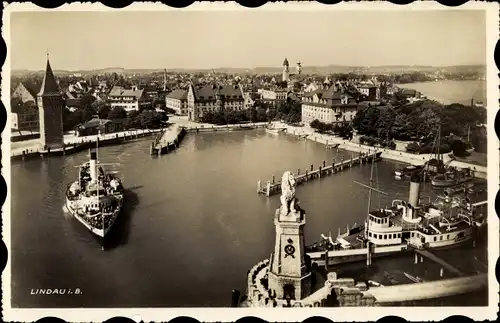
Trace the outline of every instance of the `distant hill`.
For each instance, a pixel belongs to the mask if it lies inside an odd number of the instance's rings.
[[[474,65],[452,66],[441,67],[414,65],[415,66],[403,65],[371,66],[351,66],[330,65],[326,66],[303,66],[303,74],[323,74],[346,73],[381,74],[389,74],[419,72],[433,72],[438,71],[452,73],[479,71],[485,73],[486,69],[485,65]],[[267,74],[277,74],[282,72],[282,67],[266,67],[242,68],[220,67],[222,68],[204,69],[189,69],[185,68],[171,69],[167,69],[167,72],[190,73],[208,73],[213,71],[217,73],[223,73],[240,74],[244,73]],[[79,73],[84,74],[110,74],[114,73],[121,74],[142,74],[159,73],[163,72],[163,68],[155,69],[127,69],[120,67],[112,67],[103,69],[74,71],[60,70],[53,70],[56,75],[69,75]],[[12,76],[20,76],[28,74],[41,74],[45,71],[12,70]],[[290,68],[292,74],[296,68],[292,65]]]

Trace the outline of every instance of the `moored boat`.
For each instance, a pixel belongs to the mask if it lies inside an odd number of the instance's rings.
[[[414,174],[423,171],[424,167],[424,165],[408,165],[404,167],[395,171],[395,176],[400,177],[410,177]]]
[[[432,186],[438,188],[442,188],[451,187],[463,184],[469,182],[474,179],[474,173],[469,169],[463,169],[451,168],[448,172],[434,176],[431,180]]]
[[[337,264],[349,262],[366,260],[371,263],[371,258],[403,252],[411,248],[420,249],[443,249],[456,247],[473,239],[474,227],[478,226],[481,222],[475,218],[474,211],[464,205],[465,201],[459,201],[451,198],[439,199],[434,202],[423,203],[420,198],[421,177],[415,174],[410,181],[410,188],[408,201],[394,200],[391,206],[370,211],[364,225],[354,227],[341,234],[334,240],[323,236],[320,242],[307,247],[309,257],[320,265]]]
[[[444,189],[444,193],[449,196],[450,196],[457,193],[466,193],[473,189],[474,189],[475,185],[474,183],[469,182],[460,185],[456,185],[451,187],[448,187]]]

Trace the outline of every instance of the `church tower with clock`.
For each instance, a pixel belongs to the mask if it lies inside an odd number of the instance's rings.
[[[306,261],[305,248],[305,243],[303,229],[306,223],[305,212],[297,205],[297,201],[295,197],[295,178],[291,172],[286,172],[283,176],[281,185],[282,189],[281,204],[280,208],[276,210],[275,219],[276,234],[275,249],[270,259],[268,275],[268,282],[269,288],[274,295],[279,299],[301,300],[311,294],[311,273],[310,264]]]
[[[58,85],[49,62],[48,53],[47,55],[47,63],[45,73],[40,90],[37,96],[37,103],[39,111],[40,137],[40,143],[42,151],[60,149],[64,147],[63,124],[63,120],[62,115],[65,104]]]

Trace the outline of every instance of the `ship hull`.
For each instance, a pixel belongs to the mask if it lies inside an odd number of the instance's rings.
[[[338,265],[363,261],[366,261],[368,252],[367,248],[361,248],[355,249],[333,251],[328,251],[328,265]],[[404,244],[385,246],[378,246],[373,249],[371,255],[372,258],[379,258],[393,255],[406,253],[419,248],[411,247],[405,243]],[[472,241],[472,235],[464,237],[461,241],[452,240],[446,241],[439,241],[430,244],[424,250],[444,250],[456,248]],[[306,254],[312,259],[310,260],[320,266],[324,266],[326,262],[324,258],[325,252],[311,252]]]
[[[266,133],[273,135],[277,135],[279,134],[279,130],[277,130],[265,129]]]
[[[103,229],[96,228],[91,225],[80,215],[76,212],[72,206],[72,202],[68,199],[66,199],[66,205],[65,209],[77,220],[84,226],[95,236],[100,239],[104,239],[105,237],[111,229],[119,216],[121,212],[121,204],[119,210],[116,210],[109,223],[108,227],[103,230]]]

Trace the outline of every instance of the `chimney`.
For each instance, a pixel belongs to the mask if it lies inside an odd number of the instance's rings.
[[[416,211],[413,209],[419,207],[420,192],[420,177],[418,174],[414,174],[411,178],[410,183],[410,187],[408,203],[411,207],[412,209],[410,210],[412,219],[416,219],[416,215],[417,215]]]

